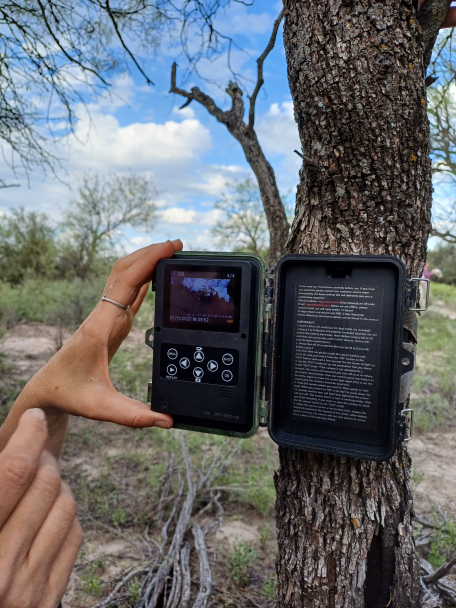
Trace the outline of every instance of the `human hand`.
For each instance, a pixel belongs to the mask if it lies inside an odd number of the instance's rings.
[[[47,447],[58,458],[65,436],[69,414],[96,420],[108,421],[131,427],[153,427],[170,428],[174,422],[170,416],[153,412],[147,405],[126,397],[115,391],[109,376],[108,365],[118,348],[131,329],[134,317],[144,300],[152,274],[159,259],[170,256],[183,248],[180,241],[169,241],[163,244],[153,245],[135,252],[116,262],[106,284],[104,292],[112,285],[108,298],[131,307],[126,311],[108,302],[100,301],[89,316],[67,343],[29,382],[17,400],[0,431],[0,449],[12,434],[23,411],[32,407],[42,407],[46,414],[49,427],[49,439]]]
[[[449,8],[446,15],[444,20],[440,28],[441,29],[456,27],[456,7],[449,7]],[[418,9],[419,11],[424,4],[425,4],[426,0],[419,0]]]
[[[55,608],[63,595],[81,544],[82,536],[81,528],[76,515],[76,507],[70,488],[61,481],[55,458],[44,449],[47,437],[46,419],[42,410],[33,409],[26,412],[19,421],[18,426],[0,456],[0,608]]]

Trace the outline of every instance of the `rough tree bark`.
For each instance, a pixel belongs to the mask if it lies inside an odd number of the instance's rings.
[[[426,112],[425,72],[437,31],[449,4],[448,0],[428,0],[427,17],[421,28],[412,1],[403,0],[284,0],[285,14],[284,38],[290,86],[303,152],[319,165],[315,168],[304,163],[298,188],[296,213],[289,240],[289,251],[304,253],[353,254],[393,254],[405,261],[410,275],[419,276],[425,262],[427,237],[430,229],[431,185],[429,127]],[[409,608],[417,606],[420,592],[419,567],[412,536],[413,507],[410,486],[410,456],[401,444],[394,459],[382,464],[280,448],[280,469],[276,476],[277,500],[276,508],[279,547],[277,600],[279,608]]]
[[[188,100],[182,107],[186,106],[194,100],[198,102],[221,123],[225,125],[230,133],[241,145],[247,161],[252,169],[257,179],[267,221],[270,238],[268,264],[272,269],[276,262],[286,252],[286,243],[289,231],[289,226],[284,207],[281,199],[273,169],[263,152],[254,127],[256,98],[263,84],[263,63],[267,56],[274,46],[279,26],[283,15],[283,11],[275,22],[272,34],[266,49],[257,61],[258,67],[258,74],[256,86],[250,100],[248,122],[244,122],[245,108],[243,98],[243,92],[236,82],[230,82],[226,91],[232,100],[231,109],[224,111],[218,107],[212,98],[203,92],[197,87],[193,87],[189,92],[177,87],[176,82],[176,63],[172,68],[170,92],[183,96]]]

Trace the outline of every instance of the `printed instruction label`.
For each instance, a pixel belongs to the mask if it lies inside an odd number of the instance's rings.
[[[292,414],[293,418],[370,430],[376,430],[377,420],[383,292],[383,287],[297,285],[295,296],[295,348],[293,366],[293,387]]]

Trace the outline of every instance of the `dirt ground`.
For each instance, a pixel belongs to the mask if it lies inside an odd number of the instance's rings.
[[[419,516],[428,516],[433,509],[440,509],[448,516],[456,520],[456,430],[443,430],[439,432],[417,433],[408,445],[413,458],[415,510]],[[86,514],[83,524],[85,531],[85,540],[64,601],[64,608],[85,608],[94,604],[93,598],[81,599],[81,573],[103,561],[103,578],[112,578],[144,558],[141,535],[134,527],[125,532],[95,521]],[[223,523],[207,540],[209,555],[215,576],[226,577],[226,554],[232,550],[235,542],[245,540],[260,548],[260,557],[252,583],[255,588],[255,576],[258,576],[258,586],[264,584],[265,577],[272,576],[275,550],[275,523],[272,515],[263,517],[253,508],[231,502]],[[82,473],[87,484],[96,483],[107,462],[121,458],[123,453],[134,448],[131,430],[79,419],[72,419],[67,443],[71,444],[72,437],[78,437],[77,449],[67,448],[62,459],[62,475],[71,483],[76,484]],[[0,344],[0,350],[6,355],[11,374],[26,381],[56,352],[57,348],[69,338],[69,334],[41,324],[21,324],[6,333]],[[135,329],[124,344],[126,349],[145,348],[143,332]],[[260,449],[269,444],[273,447],[271,457],[277,462],[276,450],[264,428],[252,439]],[[224,605],[236,605],[236,601],[230,604],[224,595]]]
[[[450,516],[456,520],[456,430],[442,430],[438,432],[416,433],[409,445],[414,465],[414,470],[419,472],[420,481],[415,486],[415,507],[417,511],[427,513],[439,506]],[[19,324],[5,334],[0,346],[1,350],[8,358],[8,362],[12,367],[12,374],[26,381],[56,352],[57,344],[61,338],[57,328],[35,323],[30,324]],[[144,332],[134,329],[124,343],[127,349],[142,347],[144,343]],[[446,316],[455,314],[453,309],[443,310],[439,305],[438,311]],[[261,433],[263,441],[270,441],[264,429]],[[69,333],[63,333],[63,343],[69,338]],[[237,536],[243,536],[240,532]]]

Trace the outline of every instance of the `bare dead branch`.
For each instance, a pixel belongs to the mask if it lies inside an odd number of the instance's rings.
[[[192,608],[206,608],[212,589],[212,579],[206,544],[203,532],[199,525],[196,524],[192,526],[192,531],[196,550],[199,558],[200,566],[200,586],[197,597]]]
[[[435,582],[446,576],[452,569],[456,564],[456,555],[453,558],[444,564],[432,573],[426,576],[422,577],[425,584],[430,584]]]
[[[190,92],[184,90],[178,87],[176,83],[176,76],[177,64],[174,62],[172,66],[171,75],[171,85],[170,92],[187,98],[187,102],[181,107],[185,107],[194,100],[198,102],[206,108],[208,112],[216,118],[221,123],[225,124],[229,123],[233,107],[227,113],[217,106],[214,100],[208,95],[204,93],[197,87],[193,87]],[[232,96],[230,92],[230,87],[228,87],[227,92]]]
[[[255,116],[255,105],[258,94],[264,82],[263,71],[263,65],[265,60],[275,45],[278,30],[284,14],[283,8],[274,23],[274,24],[270,39],[264,51],[257,60],[257,82],[254,90],[250,98],[248,131],[252,131],[254,126]]]
[[[165,502],[168,497],[169,491],[170,490],[172,477],[174,470],[175,455],[176,454],[172,453],[167,469],[159,504],[159,508],[157,518],[157,524],[161,524],[163,519],[163,513]]]

